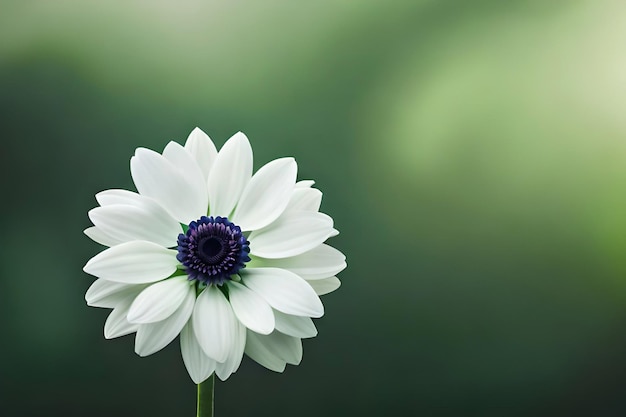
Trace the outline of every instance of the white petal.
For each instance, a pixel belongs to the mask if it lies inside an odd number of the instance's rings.
[[[270,334],[274,329],[274,316],[271,308],[267,302],[260,296],[246,287],[236,282],[231,281],[228,283],[229,291],[229,299],[233,310],[239,321],[248,328],[260,334]]]
[[[95,242],[108,247],[114,246],[123,242],[110,236],[105,233],[94,226],[95,227],[90,227],[84,230],[85,235],[86,235]]]
[[[177,221],[186,224],[206,214],[208,205],[208,196],[206,191],[203,187],[204,181],[203,177],[195,177],[191,180],[192,174],[188,175],[182,172],[167,159],[156,152],[143,148],[137,148],[135,155],[131,160],[131,173],[134,182],[140,194],[153,198],[171,214]]]
[[[298,188],[308,188],[312,187],[315,183],[315,181],[311,180],[302,180],[297,182],[296,181],[295,187]]]
[[[155,201],[146,196],[143,196],[137,193],[130,191],[122,189],[109,189],[96,194],[96,199],[101,206],[105,206],[115,204],[123,204],[141,206],[143,201],[147,199],[153,201]]]
[[[340,232],[336,229],[333,228],[329,236],[329,238],[332,237],[334,237],[340,234]]]
[[[241,194],[251,178],[252,172],[253,155],[251,147],[247,138],[243,133],[239,132],[227,141],[219,152],[209,175],[208,184],[209,201],[211,202],[210,211],[211,216],[220,216],[229,217]]]
[[[129,297],[117,304],[117,306],[110,314],[105,322],[104,329],[104,335],[107,340],[129,334],[136,331],[138,327],[138,325],[129,322],[126,318],[129,308],[133,300],[133,297]]]
[[[325,278],[327,279],[307,281],[308,283],[314,290],[318,295],[324,295],[334,291],[339,288],[341,284],[340,280],[336,277]]]
[[[315,337],[318,332],[311,318],[298,316],[290,315],[274,310],[274,312],[276,323],[276,330],[287,335],[300,338],[308,338]]]
[[[308,283],[295,274],[286,270],[275,268],[250,268],[245,270],[245,274],[241,274],[243,282],[246,286],[262,297],[275,309],[288,314],[312,317],[321,317],[324,313],[324,308],[321,301]]]
[[[166,146],[163,152],[163,156],[177,168],[179,173],[185,177],[190,184],[192,184],[199,189],[206,190],[206,184],[207,178],[204,174],[201,168],[192,154],[185,148],[176,142],[170,141]],[[208,208],[208,200],[204,208]],[[208,197],[208,193],[205,195]]]
[[[90,259],[83,269],[87,273],[107,280],[132,284],[150,283],[166,278],[175,272],[178,262],[176,258],[176,251],[167,249],[153,243],[144,241],[131,241],[109,248]]]
[[[142,291],[135,299],[127,316],[128,322],[141,324],[158,322],[164,320],[174,313],[194,290],[186,276],[178,276],[151,285]]]
[[[322,244],[315,248],[302,254],[293,257],[278,259],[271,259],[255,258],[253,262],[249,266],[253,266],[274,267],[288,270],[295,273],[303,278],[307,280],[322,279],[334,276],[341,271],[346,268],[345,256],[338,250],[326,244]]]
[[[189,135],[185,144],[185,149],[193,156],[203,172],[204,179],[207,180],[211,169],[217,156],[217,151],[214,144],[207,134],[197,127]]]
[[[125,284],[101,279],[97,279],[92,284],[87,291],[85,295],[85,299],[88,305],[94,307],[114,308],[121,302],[130,296],[136,297],[145,287],[145,285]]]
[[[188,291],[185,299],[178,310],[166,319],[158,322],[139,325],[135,340],[135,352],[142,357],[150,355],[157,352],[165,347],[179,335],[191,316],[194,307],[195,297],[195,291]]]
[[[329,216],[317,212],[300,211],[286,213],[273,223],[264,229],[253,231],[249,237],[251,253],[257,256],[274,259],[295,256],[312,249],[324,242],[329,236],[332,230],[333,222]]]
[[[150,202],[141,207],[122,204],[114,204],[92,209],[89,213],[89,217],[96,227],[108,235],[121,242],[136,240],[143,240],[152,242],[165,247],[171,247],[176,245],[178,234],[182,232],[180,224],[167,213],[164,209],[154,202]]]
[[[251,179],[243,192],[232,217],[234,222],[244,230],[256,230],[266,226],[278,218],[285,209],[293,192],[297,171],[297,164],[293,158],[282,158],[270,162],[259,169]]]
[[[293,211],[311,211],[315,212],[319,211],[322,199],[322,193],[320,190],[312,188],[295,188],[288,204],[284,212]]]
[[[297,365],[301,362],[303,353],[301,339],[283,334],[276,331],[271,334],[266,336],[259,335],[260,340],[261,338],[263,344],[267,346],[281,358],[289,364]]]
[[[281,359],[277,354],[264,344],[261,338],[266,336],[259,335],[253,332],[248,330],[246,340],[245,353],[252,359],[266,368],[276,372],[283,372],[286,365],[286,361]]]
[[[269,335],[259,335],[253,332],[249,331],[247,337],[246,354],[259,363],[269,369],[281,372],[285,368],[279,365],[285,362],[291,364],[297,365],[301,362],[302,356],[302,344],[299,338],[288,336],[276,331]]]
[[[246,328],[242,323],[237,323],[237,330],[235,334],[235,342],[227,360],[225,362],[216,364],[215,373],[223,382],[233,373],[238,369],[241,363],[243,356],[246,343]]]
[[[208,357],[201,348],[195,336],[192,326],[191,321],[187,323],[181,332],[180,336],[181,352],[185,366],[190,376],[194,383],[199,384],[205,380],[215,371],[216,361]]]
[[[192,318],[194,332],[199,343],[205,353],[210,357],[218,362],[222,362],[226,361],[230,352],[233,348],[235,343],[235,335],[237,328],[237,320],[230,305],[220,290],[213,286],[209,286],[198,296]]]

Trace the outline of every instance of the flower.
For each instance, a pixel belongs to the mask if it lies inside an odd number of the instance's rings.
[[[325,312],[319,296],[335,290],[341,285],[335,275],[346,267],[344,254],[323,242],[337,233],[329,216],[319,212],[322,193],[313,187],[313,181],[296,181],[297,165],[293,158],[282,158],[269,162],[252,175],[253,153],[247,137],[240,132],[231,137],[218,152],[210,138],[198,127],[191,132],[184,146],[171,141],[161,154],[139,147],[130,161],[131,174],[138,193],[114,189],[96,194],[99,205],[88,213],[93,225],[84,233],[96,242],[108,247],[87,262],[84,271],[97,277],[85,295],[88,306],[113,308],[105,323],[104,336],[108,339],[136,332],[135,351],[140,356],[150,355],[164,348],[179,335],[183,361],[193,382],[200,383],[214,372],[224,381],[238,369],[244,353],[268,369],[282,373],[287,363],[298,365],[302,357],[302,338],[316,337],[317,331],[311,319],[321,317]]]

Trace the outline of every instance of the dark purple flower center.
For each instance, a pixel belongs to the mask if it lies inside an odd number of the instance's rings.
[[[248,241],[238,226],[223,217],[210,217],[202,216],[199,220],[190,222],[187,232],[178,236],[178,251],[177,258],[185,268],[189,280],[196,280],[206,284],[212,284],[221,285],[233,275],[238,273],[250,259],[248,255],[250,250]]]

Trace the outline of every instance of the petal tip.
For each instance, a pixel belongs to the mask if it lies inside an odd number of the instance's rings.
[[[201,128],[197,127],[195,127],[189,134],[186,142],[185,147],[193,146],[194,142],[201,141],[207,141],[207,140],[212,143],[211,139],[210,138]]]
[[[149,354],[140,350],[140,349],[135,348],[135,352],[138,356],[143,357],[149,356]]]
[[[247,136],[241,131],[239,131],[230,137],[229,141],[233,141],[242,142],[248,145],[249,145],[249,140]]]
[[[86,273],[92,275],[90,271],[91,267],[92,259],[94,258],[92,258],[87,261],[87,263],[83,266],[82,270]]]

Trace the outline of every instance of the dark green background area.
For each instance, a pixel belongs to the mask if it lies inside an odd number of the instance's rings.
[[[0,320],[1,338],[0,407],[1,416],[194,416],[196,388],[183,368],[178,341],[147,359],[134,355],[132,336],[106,341],[101,332],[108,311],[86,307],[83,294],[94,279],[81,271],[85,261],[102,249],[83,235],[96,192],[110,188],[133,189],[128,162],[137,146],[161,150],[170,139],[182,142],[195,126],[203,128],[219,146],[239,129],[251,139],[257,168],[274,157],[295,156],[301,179],[314,179],[324,194],[322,210],[332,216],[341,234],[329,242],[348,256],[340,290],[323,298],[327,314],[316,322],[320,336],[304,342],[304,362],[277,375],[246,358],[238,372],[216,388],[217,416],[626,416],[626,208],[626,6],[620,2],[585,1],[237,2],[86,2],[60,1],[0,1],[0,85],[1,183]]]

